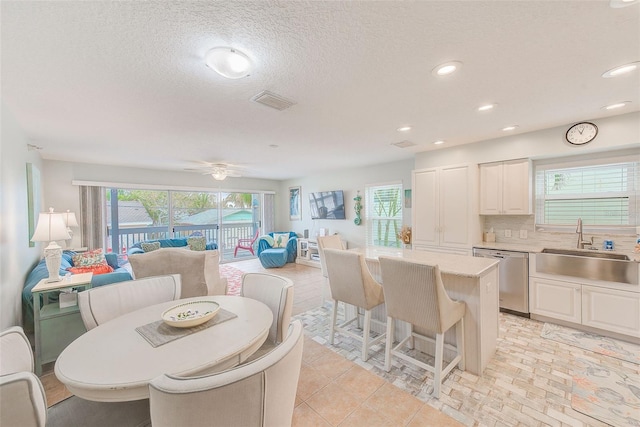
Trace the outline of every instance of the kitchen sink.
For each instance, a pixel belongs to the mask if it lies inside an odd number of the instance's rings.
[[[545,249],[540,253],[536,255],[536,271],[542,273],[574,277],[602,281],[622,283],[635,285],[639,284],[638,264],[630,260],[626,255],[614,253],[556,249]]]
[[[579,256],[593,258],[597,258],[629,261],[630,259],[627,255],[614,253],[602,252],[593,252],[574,250],[556,249],[552,249],[546,248],[542,250],[542,253],[556,254],[561,255]]]

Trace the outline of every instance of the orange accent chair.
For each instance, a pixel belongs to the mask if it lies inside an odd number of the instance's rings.
[[[242,249],[250,251],[252,255],[256,256],[255,255],[253,247],[255,243],[259,236],[260,229],[257,229],[255,235],[251,238],[241,238],[239,239],[234,251],[234,257],[238,257],[237,256],[238,249]]]

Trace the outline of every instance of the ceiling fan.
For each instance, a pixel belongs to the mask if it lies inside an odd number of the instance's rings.
[[[198,172],[204,175],[210,175],[216,180],[221,181],[229,177],[241,177],[241,175],[237,165],[233,165],[225,163],[216,163],[202,162],[205,164],[201,167],[195,168],[186,168],[185,171]]]

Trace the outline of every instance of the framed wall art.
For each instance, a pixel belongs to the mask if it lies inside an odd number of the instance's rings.
[[[35,243],[30,240],[34,233],[37,219],[38,219],[41,207],[41,190],[40,185],[41,182],[39,169],[31,163],[27,163],[26,166],[27,189],[28,221],[28,240],[29,247],[34,247]]]
[[[289,190],[290,217],[290,221],[301,220],[301,187],[290,187]]]

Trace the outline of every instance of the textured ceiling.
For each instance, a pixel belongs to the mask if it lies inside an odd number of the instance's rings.
[[[503,126],[518,123],[517,133],[640,110],[640,72],[613,79],[601,79],[602,72],[625,63],[640,60],[640,4],[611,9],[608,1],[243,2],[125,2],[1,1],[1,92],[2,100],[46,159],[176,170],[197,166],[197,161],[228,162],[246,167],[243,176],[278,179],[295,178],[334,168],[368,165],[414,157],[415,153],[504,136]],[[204,66],[205,51],[216,46],[232,46],[245,52],[255,65],[249,78],[226,80]],[[266,89],[296,102],[290,109],[281,112],[250,101],[251,97]],[[454,59],[463,62],[462,71],[447,78],[435,78],[430,71],[437,65]],[[601,107],[618,101],[633,101],[622,110],[607,112]],[[498,103],[493,112],[478,113],[475,108],[484,103]],[[417,145],[403,149],[390,145],[406,139]],[[404,135],[395,130],[408,123],[414,128]],[[436,139],[446,139],[445,145],[433,146]]]

